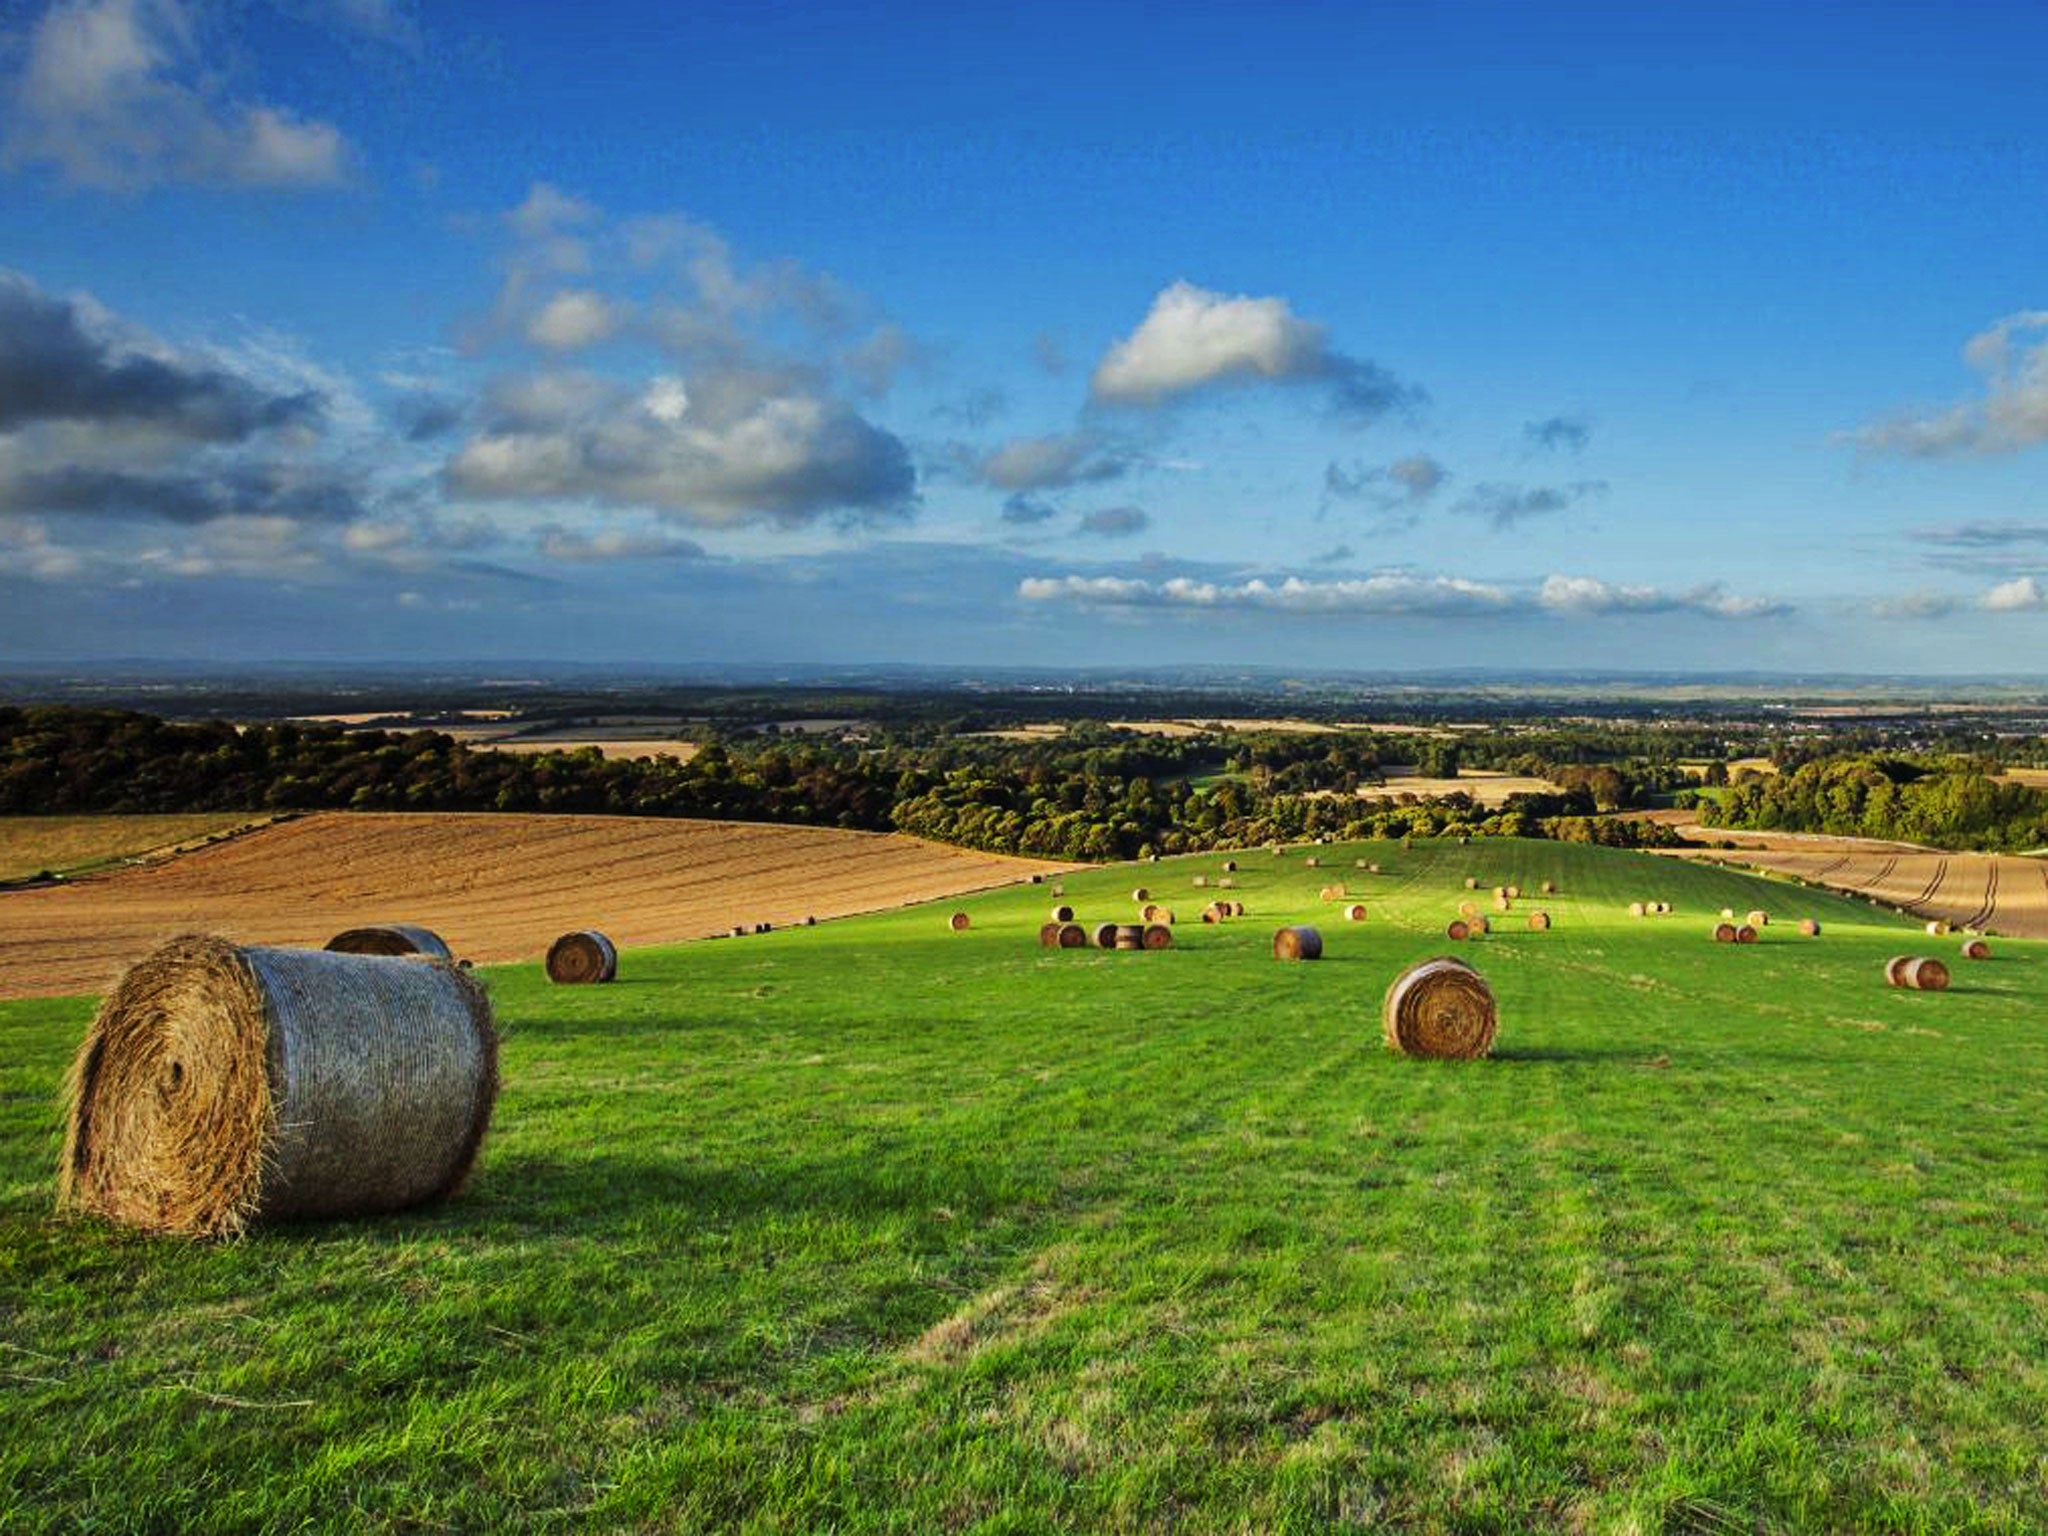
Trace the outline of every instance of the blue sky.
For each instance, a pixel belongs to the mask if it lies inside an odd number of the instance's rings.
[[[1569,667],[1918,671],[2039,670],[2048,628],[2048,138],[2038,100],[2048,12],[2037,6],[1036,5],[407,6],[396,0],[0,0],[0,660],[489,659]]]

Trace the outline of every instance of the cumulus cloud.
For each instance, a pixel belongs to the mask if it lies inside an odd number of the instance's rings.
[[[359,488],[347,477],[327,467],[263,461],[235,461],[207,468],[187,467],[147,473],[72,464],[21,473],[0,470],[0,509],[26,513],[152,519],[189,524],[206,523],[225,517],[281,517],[322,522],[345,522],[363,515]]]
[[[979,481],[997,489],[1015,492],[1044,491],[1113,480],[1128,471],[1133,462],[1129,456],[1104,446],[1093,434],[1079,432],[1015,438],[978,457],[970,452],[962,454],[969,472]]]
[[[1091,396],[1103,403],[1152,405],[1205,388],[1261,382],[1325,386],[1334,412],[1361,423],[1421,403],[1423,392],[1402,382],[1380,365],[1333,351],[1324,325],[1297,317],[1283,297],[1225,296],[1180,280],[1160,292],[1135,332],[1112,344],[1093,371]]]
[[[280,395],[210,362],[176,352],[151,338],[120,327],[92,301],[52,296],[22,275],[0,271],[0,433],[38,422],[73,422],[146,428],[193,441],[234,443],[267,429],[315,425],[322,414],[323,398],[311,391]]]
[[[22,68],[10,85],[0,163],[12,167],[46,165],[75,185],[128,190],[168,183],[257,188],[330,186],[347,180],[351,154],[337,127],[302,118],[283,107],[230,95],[216,61],[207,56],[194,13],[178,0],[57,0],[28,33]]]
[[[534,344],[556,351],[580,350],[603,342],[617,333],[625,316],[624,310],[601,294],[585,289],[569,289],[555,294],[528,321],[527,336]]]
[[[1527,422],[1524,426],[1524,438],[1535,448],[1547,451],[1567,450],[1576,453],[1584,450],[1590,441],[1591,424],[1577,416],[1557,415],[1538,421]]]
[[[2048,608],[2048,593],[2032,575],[2026,575],[1995,585],[1983,594],[1978,605],[1989,612],[2031,612]]]
[[[1133,506],[1117,506],[1093,511],[1080,518],[1077,527],[1078,533],[1099,537],[1122,537],[1136,535],[1151,526],[1151,518],[1143,509]]]
[[[1904,413],[1844,435],[1844,440],[1867,453],[1923,458],[2011,452],[2048,442],[2048,309],[2012,313],[1968,340],[1963,349],[1964,361],[1984,378],[1982,396],[1928,412]]]
[[[1018,596],[1028,603],[1073,603],[1098,607],[1222,610],[1238,609],[1276,613],[1453,616],[1507,611],[1516,605],[1512,594],[1500,586],[1453,577],[1383,574],[1364,578],[1317,581],[1291,577],[1272,582],[1257,578],[1240,583],[1219,583],[1183,577],[1157,581],[1107,576],[1030,577],[1019,583]]]
[[[1456,510],[1461,513],[1484,518],[1497,529],[1505,529],[1519,522],[1564,511],[1588,498],[1604,495],[1609,487],[1605,481],[1582,481],[1559,487],[1525,487],[1521,485],[1489,482],[1477,485],[1458,502]]]
[[[1723,619],[1748,619],[1783,616],[1791,611],[1788,605],[1771,600],[1730,594],[1717,582],[1675,592],[1651,586],[1612,583],[1593,577],[1553,574],[1545,578],[1537,594],[1538,605],[1550,611],[1573,615],[1603,615],[1657,613],[1692,613]]]
[[[1868,612],[1874,617],[1890,620],[1928,620],[1948,617],[1961,606],[1954,596],[1934,591],[1922,590],[1875,599],[1868,604]]]

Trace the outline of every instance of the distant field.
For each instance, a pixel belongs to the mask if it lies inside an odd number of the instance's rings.
[[[1130,918],[1137,883],[1180,908],[1176,947],[1159,954],[1043,951],[1034,938],[1052,897],[1029,885],[750,939],[627,951],[614,987],[550,988],[531,964],[492,969],[506,1084],[476,1183],[447,1205],[395,1217],[271,1228],[225,1248],[152,1241],[50,1218],[50,1105],[91,1008],[83,999],[0,1006],[0,1530],[270,1529],[1671,1533],[2037,1531],[2048,1527],[2040,1407],[2048,1395],[2048,1180],[2048,947],[2009,941],[1975,965],[1865,904],[1713,867],[1558,843],[1442,840],[1239,856],[1240,923],[1193,922],[1220,855],[1067,874],[1066,895],[1086,921]],[[1460,948],[1500,999],[1498,1053],[1478,1064],[1402,1060],[1379,1042],[1379,999],[1402,965],[1452,948],[1442,931],[1469,878],[1483,887],[1557,881],[1548,933],[1498,913],[1494,935]],[[1888,990],[1881,963],[1907,950],[1950,955],[1957,985],[1945,995]],[[1287,967],[1268,958],[1274,925],[1320,923],[1329,958]],[[1715,945],[1707,931],[1720,907],[1770,911],[1759,945]],[[1370,912],[1346,924],[1317,891],[1341,879]],[[541,856],[526,876],[539,895],[584,873]],[[1629,919],[1629,900],[1670,900],[1675,917]]]
[[[973,852],[905,837],[809,828],[657,818],[440,814],[320,813],[153,866],[67,886],[0,893],[0,998],[97,989],[168,936],[197,929],[248,942],[318,945],[342,929],[373,921],[418,921],[438,930],[460,954],[484,961],[535,956],[564,931],[596,925],[624,945],[669,942],[728,931],[734,924],[786,923],[882,908],[1015,881],[1058,866]]]
[[[30,816],[0,817],[0,882],[25,879],[45,871],[67,873],[153,853],[229,831],[261,818],[242,812],[173,815],[99,816]]]
[[[701,749],[697,743],[630,738],[523,737],[507,740],[474,740],[469,743],[472,749],[527,754],[550,752],[572,752],[595,747],[606,759],[634,759],[667,758],[689,762]]]
[[[2033,788],[2048,789],[2048,769],[2034,768],[2014,768],[1997,776],[1998,781],[2025,785]]]
[[[1513,795],[1528,793],[1558,793],[1559,786],[1540,778],[1474,770],[1460,773],[1457,778],[1438,778],[1417,776],[1390,776],[1384,786],[1362,786],[1356,792],[1360,799],[1376,800],[1393,799],[1405,793],[1432,799],[1455,793],[1464,793],[1485,806],[1497,808]]]

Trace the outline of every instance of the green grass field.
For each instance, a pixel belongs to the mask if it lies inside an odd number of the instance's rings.
[[[1567,844],[1483,842],[1321,849],[1326,866],[1242,854],[1246,920],[1205,928],[1191,875],[1220,869],[1220,855],[1068,877],[1083,919],[1127,919],[1140,881],[1179,911],[1178,946],[1161,954],[1040,951],[1049,885],[761,937],[627,953],[616,986],[551,989],[531,965],[490,973],[505,1040],[503,1093],[479,1178],[459,1199],[400,1217],[267,1229],[228,1247],[148,1239],[50,1216],[57,1085],[92,1009],[83,999],[0,1008],[0,1530],[873,1530],[2040,1531],[2048,1519],[2048,947],[2004,941],[1979,965],[1866,905],[1723,871]],[[1379,1001],[1399,967],[1435,953],[1468,873],[1487,885],[1560,880],[1550,933],[1502,929],[1465,949],[1500,999],[1497,1055],[1475,1064],[1403,1060],[1380,1043]],[[1950,958],[1957,986],[1944,995],[1888,991],[1881,962],[1908,950]],[[1277,922],[1321,919],[1329,958],[1287,967],[1267,957]],[[1722,906],[1772,912],[1762,944],[1737,950],[1707,937]],[[1372,910],[1354,926],[1314,897],[1339,878]],[[1630,920],[1630,899],[1673,901],[1675,917]]]

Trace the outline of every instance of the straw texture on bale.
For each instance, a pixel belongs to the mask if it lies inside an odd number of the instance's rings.
[[[1174,940],[1172,929],[1164,924],[1154,923],[1145,926],[1142,932],[1142,945],[1145,950],[1152,951],[1164,950],[1172,947]]]
[[[1357,922],[1367,920],[1367,908],[1361,903],[1352,903],[1345,908],[1344,913],[1347,920]]]
[[[421,955],[438,959],[453,958],[449,946],[433,931],[423,926],[411,924],[381,924],[350,929],[334,936],[325,946],[328,951],[362,955],[392,956]]]
[[[598,984],[614,981],[617,973],[617,951],[607,936],[595,930],[579,930],[559,936],[551,945],[545,959],[545,970],[550,980],[559,984]]]
[[[1818,936],[1821,931],[1821,926],[1818,921],[1811,918],[1805,918],[1800,920],[1798,927],[1799,932],[1804,936]]]
[[[1499,1023],[1494,998],[1482,977],[1463,961],[1441,956],[1409,967],[1389,987],[1383,1006],[1383,1031],[1387,1046],[1406,1055],[1442,1059],[1475,1059],[1489,1055]]]
[[[256,1220],[379,1213],[409,1207],[455,1192],[475,1162],[496,1098],[498,1038],[487,996],[472,976],[450,963],[235,945],[206,936],[185,936],[132,966],[101,1006],[70,1072],[68,1125],[59,1174],[58,1205],[149,1230],[205,1237],[232,1236]]]
[[[1984,960],[1990,958],[1991,953],[1990,946],[1981,938],[1971,938],[1960,947],[1963,957],[1970,960]]]
[[[1095,947],[1106,950],[1115,948],[1120,925],[1112,922],[1106,922],[1098,925],[1094,931],[1093,940]]]
[[[957,932],[967,931],[971,926],[971,918],[969,914],[963,911],[956,911],[950,915],[947,921],[950,931]]]
[[[1746,923],[1737,927],[1735,938],[1736,944],[1756,944],[1759,940],[1759,934],[1757,928]]]
[[[1530,931],[1547,931],[1551,926],[1551,919],[1547,911],[1539,910],[1529,913],[1527,920],[1527,925]]]
[[[1944,991],[1948,989],[1951,977],[1946,964],[1937,958],[1929,957],[1914,957],[1907,962],[1902,971],[1903,984],[1913,990]]]
[[[1317,960],[1322,956],[1323,944],[1319,930],[1311,926],[1296,925],[1283,927],[1276,931],[1273,941],[1273,954],[1276,959],[1291,961]]]
[[[1073,921],[1075,916],[1074,910],[1071,906],[1061,905],[1053,908],[1050,915],[1052,921],[1059,923],[1068,923]]]
[[[1471,938],[1471,930],[1466,920],[1462,919],[1454,919],[1447,925],[1446,936],[1450,939],[1457,942],[1463,942]]]
[[[1728,921],[1722,921],[1716,925],[1713,932],[1715,942],[1732,944],[1736,941],[1737,931],[1736,925]]]
[[[1063,949],[1070,949],[1086,947],[1088,942],[1088,936],[1083,926],[1073,922],[1067,922],[1059,925],[1057,940],[1059,947]]]

